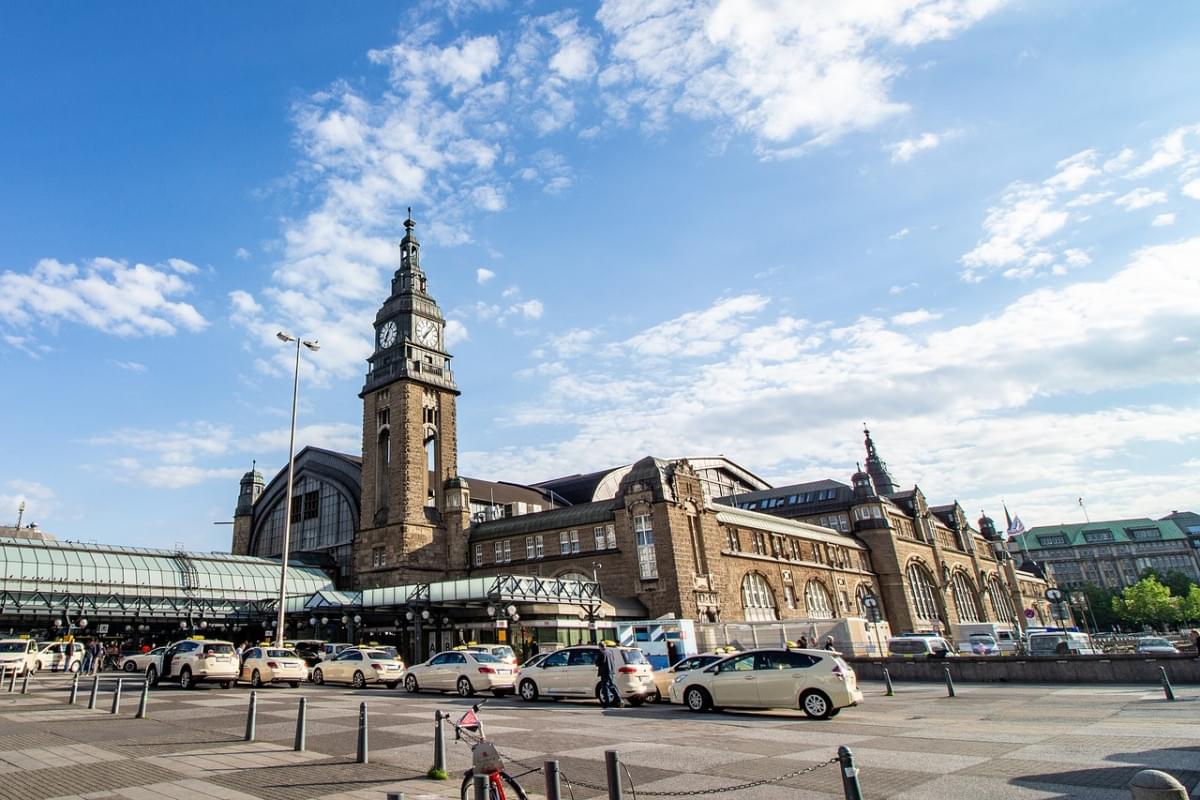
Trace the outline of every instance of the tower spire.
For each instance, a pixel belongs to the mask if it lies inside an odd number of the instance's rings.
[[[863,428],[867,458],[866,459],[866,470],[873,482],[877,493],[881,496],[889,497],[896,492],[896,484],[888,471],[885,463],[879,456],[865,421]]]

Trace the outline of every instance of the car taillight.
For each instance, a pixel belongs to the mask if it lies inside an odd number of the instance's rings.
[[[477,671],[482,674],[496,674],[495,669],[488,666],[480,666]]]
[[[278,666],[277,662],[273,661],[268,661],[267,664],[268,667],[273,669],[277,669],[279,667]]]
[[[624,666],[619,668],[618,672],[622,674],[634,674],[637,672],[637,668],[632,666]]]
[[[371,667],[376,670],[382,670],[384,669],[383,665],[374,663],[373,664],[372,662]]]

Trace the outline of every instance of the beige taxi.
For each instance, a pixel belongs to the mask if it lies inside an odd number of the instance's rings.
[[[6,671],[15,670],[18,676],[22,676],[26,673],[36,670],[37,659],[40,651],[38,643],[31,639],[18,639],[0,639],[0,666]]]
[[[224,689],[232,687],[239,674],[239,665],[234,646],[231,642],[205,639],[191,639],[176,642],[169,646],[158,659],[147,666],[145,675],[151,686],[158,686],[162,681],[176,682],[184,689],[191,689],[201,682],[216,682]]]
[[[669,702],[670,686],[680,674],[707,666],[728,656],[727,652],[692,655],[684,658],[669,667],[653,672],[655,691],[651,699],[655,702]]]
[[[293,688],[298,688],[307,676],[307,665],[298,654],[290,650],[272,647],[253,647],[243,651],[240,680],[249,683],[257,689],[265,684],[280,683],[288,683]]]
[[[403,682],[407,691],[414,693],[425,689],[456,692],[463,697],[473,696],[477,691],[489,691],[497,696],[513,693],[516,674],[516,668],[492,654],[467,648],[440,652],[421,664],[410,666]]]
[[[399,685],[405,674],[404,663],[383,650],[353,648],[342,651],[330,660],[322,662],[312,670],[312,681],[319,685],[327,683],[348,683],[359,690],[373,684],[382,684],[391,690]]]
[[[550,654],[535,666],[520,669],[517,676],[517,691],[523,700],[531,702],[543,697],[558,698],[599,698],[598,662],[602,656],[600,647],[593,645],[565,647]],[[637,706],[654,695],[655,685],[652,669],[645,655],[639,649],[617,646],[608,648],[618,652],[621,664],[613,680],[623,700]]]

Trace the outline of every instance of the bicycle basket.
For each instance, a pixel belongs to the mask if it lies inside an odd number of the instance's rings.
[[[503,768],[503,762],[494,745],[486,740],[475,745],[472,750],[473,767],[475,774],[491,774],[500,772]]]

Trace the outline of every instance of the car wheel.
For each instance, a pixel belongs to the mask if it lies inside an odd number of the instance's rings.
[[[457,693],[462,697],[469,697],[474,695],[474,689],[469,679],[463,676],[458,679],[456,685]]]
[[[699,687],[690,687],[684,693],[683,697],[684,703],[690,711],[699,712],[707,711],[712,708],[711,698],[705,690]]]
[[[410,675],[406,676],[404,683],[406,691],[410,693],[415,693],[419,691],[419,687],[418,682],[414,675]]]
[[[224,690],[230,689],[233,685],[233,681],[225,680],[227,681],[221,681],[219,685],[221,689],[226,689]]]
[[[841,709],[839,708],[835,708],[827,715],[831,718],[836,716],[840,713]]]
[[[366,686],[366,680],[364,674],[360,671],[356,671],[352,678],[352,686],[356,689],[364,689]]]
[[[159,677],[157,668],[152,665],[147,668],[145,679],[150,686],[155,687],[159,684]]]
[[[123,666],[123,671],[132,673],[136,672],[138,668],[136,663],[131,661],[127,661]]]
[[[35,671],[39,671],[43,669],[43,664],[39,661],[35,663],[35,668],[34,666]]]
[[[179,677],[180,688],[185,689],[190,689],[194,688],[195,684],[193,680],[191,670],[185,666],[181,671]]]
[[[628,699],[629,704],[634,707],[638,707],[642,705],[646,702],[646,698],[642,696],[633,696]]]
[[[659,704],[667,702],[666,698],[662,695],[660,691],[656,689],[654,693],[647,698],[651,703]]]
[[[817,690],[810,690],[803,693],[800,698],[800,709],[809,717],[815,719],[827,719],[832,716],[833,709],[831,699],[824,693]]]
[[[532,680],[527,679],[521,682],[519,689],[520,696],[524,701],[531,702],[536,701],[539,696],[539,692],[537,686]]]
[[[263,684],[262,681],[260,671],[257,669],[255,669],[252,674],[250,683],[253,688],[261,688]]]
[[[319,685],[324,685],[325,682],[322,670],[318,668],[313,671],[313,675],[312,679],[314,684]]]
[[[300,681],[290,681],[289,684],[291,688],[296,689],[300,687]]]

